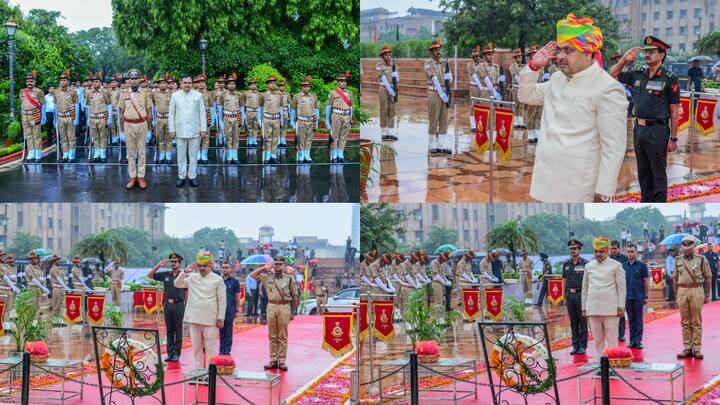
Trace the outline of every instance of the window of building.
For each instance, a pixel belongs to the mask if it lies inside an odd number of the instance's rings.
[[[466,230],[463,231],[463,238],[465,242],[469,241],[470,237],[470,231],[466,229]]]
[[[469,210],[468,208],[464,208],[463,211],[463,220],[465,221],[469,221]]]
[[[660,12],[654,12],[653,15],[653,20],[655,21],[659,21],[660,17]]]
[[[658,28],[654,28],[653,31],[653,35],[655,36],[659,36],[660,34],[660,29]]]
[[[701,12],[701,8],[695,8],[694,11],[694,17],[696,18],[700,18],[702,16]]]
[[[672,5],[674,1],[672,0],[667,0],[667,5]]]
[[[693,27],[693,35],[698,35],[699,37],[700,33],[700,27],[701,26],[697,25]]]
[[[475,222],[476,221],[480,220],[479,219],[478,212],[477,208],[475,208],[473,214]]]
[[[434,221],[439,219],[439,210],[437,205],[433,203],[432,208],[432,218]]]
[[[656,4],[660,4],[660,0],[654,0],[653,3]]]
[[[453,217],[456,222],[458,218],[458,212],[457,207],[454,207],[453,210]]]
[[[61,218],[59,219],[58,220],[58,227],[61,231],[62,230],[63,224],[62,218]]]
[[[416,218],[418,221],[422,221],[423,219],[423,215],[421,210],[419,209],[417,210],[416,211]],[[150,223],[151,221],[151,225],[153,220],[151,216]]]
[[[642,13],[641,16],[641,21],[644,22],[647,20],[647,15],[646,13]]]
[[[685,52],[686,48],[686,47],[685,43],[680,43],[678,48],[679,48],[680,53],[681,52]]]
[[[687,16],[687,9],[681,9],[680,12],[680,16],[681,20],[682,18],[686,18]]]
[[[643,0],[642,3],[643,6],[647,6],[648,4],[648,0]]]
[[[48,229],[53,229],[53,225],[54,223],[53,218],[48,218]]]
[[[18,227],[22,227],[23,225],[23,212],[19,210],[18,209],[17,216],[17,225]]]
[[[685,26],[681,26],[679,29],[679,35],[682,36],[686,35],[687,33],[687,27]]]
[[[49,237],[47,237],[47,249],[53,250],[53,238]]]
[[[421,230],[417,231],[415,231],[415,239],[418,240],[424,240],[424,238],[423,231]]]
[[[73,233],[77,235],[78,233],[79,235],[79,226],[77,225],[73,225]]]
[[[666,29],[666,36],[668,37],[672,37],[673,35],[673,28],[671,27],[667,28]]]

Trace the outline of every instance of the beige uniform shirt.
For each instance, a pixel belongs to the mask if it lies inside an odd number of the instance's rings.
[[[28,285],[37,288],[37,287],[33,285],[32,280],[37,279],[40,284],[44,285],[45,276],[41,268],[36,265],[30,264],[25,267],[25,277]]]
[[[158,91],[151,93],[151,97],[157,113],[164,115],[164,117],[157,116],[160,118],[166,118],[169,111],[169,107],[170,99],[172,92],[166,89],[165,91]]]
[[[521,273],[532,272],[533,266],[534,268],[533,262],[529,259],[525,259],[521,261],[519,265],[520,271]]]
[[[88,107],[91,114],[100,114],[107,113],[107,105],[111,103],[110,94],[102,89],[96,90],[92,89],[85,93],[85,103]]]
[[[121,91],[119,88],[117,88],[113,90],[110,90],[110,95],[111,103],[113,107],[117,107]]]
[[[387,89],[382,80],[384,76],[388,84],[392,85],[392,64],[388,64],[383,61],[378,63],[375,67],[377,75],[377,79],[379,84],[382,89]]]
[[[349,107],[342,98],[335,91],[331,91],[328,97],[327,104],[331,106],[332,110],[341,110],[345,111],[349,110],[352,106],[352,94],[348,89],[342,90],[350,103]]]
[[[706,279],[711,277],[710,267],[708,262],[704,256],[693,254],[692,256],[688,257],[681,255],[676,256],[674,264],[673,278],[673,282],[677,284],[704,283]]]
[[[279,114],[282,108],[286,106],[284,97],[282,93],[276,90],[272,91],[268,90],[268,91],[261,93],[259,97],[259,103],[263,110],[263,114]]]
[[[119,266],[117,269],[113,267],[110,270],[111,281],[114,283],[112,284],[120,287],[124,278],[124,271]]]
[[[457,273],[460,274],[465,273],[469,275],[472,275],[472,269],[471,264],[464,256],[457,264]]]
[[[257,279],[264,287],[267,294],[268,302],[277,304],[283,302],[291,303],[298,298],[298,291],[297,284],[294,278],[286,273],[282,273],[279,277],[274,274],[263,273],[258,276]]]
[[[486,74],[493,85],[497,88],[497,82],[500,75],[500,69],[499,65],[491,62],[482,61],[481,64]]]
[[[317,98],[315,94],[308,92],[309,93],[300,92],[295,95],[292,99],[291,106],[296,111],[298,118],[301,116],[311,120],[314,119],[316,110],[319,106]]]
[[[325,286],[318,286],[316,290],[316,296],[320,297],[324,297],[328,295],[328,288]]]
[[[242,105],[241,94],[235,91],[226,91],[217,96],[217,101],[218,105],[222,106],[223,112],[232,113],[239,113]]]
[[[243,98],[246,108],[246,109],[251,108],[257,109],[260,105],[260,93],[255,90],[246,90],[243,94]]]
[[[443,272],[442,265],[437,258],[431,262],[430,267],[431,274],[433,277],[437,275],[443,275]]]
[[[377,259],[369,265],[366,269],[366,274],[369,279],[374,282],[375,278],[380,276],[381,270],[381,259]]]
[[[479,264],[479,268],[481,273],[487,272],[489,275],[493,275],[492,271],[492,267],[490,262],[487,258],[487,256],[481,260]]]
[[[218,90],[213,90],[213,92],[212,92],[214,100],[218,101],[218,106],[219,104],[219,97],[227,91],[224,89],[220,89]]]
[[[205,108],[207,109],[212,107],[215,101],[215,97],[214,97],[213,93],[210,92],[206,90],[200,91],[203,97],[204,103]]]
[[[519,86],[519,75],[520,71],[524,68],[525,65],[515,62],[510,65],[509,69],[512,76],[512,85],[515,87]]]
[[[81,268],[77,266],[73,266],[71,270],[73,288],[76,289],[82,289],[84,288],[82,280],[84,276],[84,275]]]
[[[55,91],[53,96],[56,107],[57,112],[62,112],[66,113],[74,111],[74,106],[78,101],[78,99],[76,91],[66,88],[65,90],[59,89]]]
[[[119,106],[123,111],[124,119],[136,120],[139,119],[147,119],[147,109],[151,108],[152,102],[149,91],[141,91],[135,92],[129,91],[121,94],[119,101]]]
[[[13,281],[11,277],[14,273],[12,266],[11,266],[6,263],[0,263],[0,287],[6,288],[10,288],[10,285],[8,285],[2,276],[5,275],[12,281]]]
[[[473,61],[467,64],[467,68],[468,74],[468,78],[471,83],[476,84],[472,76],[474,74],[476,75],[478,80],[483,87],[484,85],[483,80],[486,75],[485,71],[483,67],[482,63],[476,63]]]
[[[29,91],[30,97],[42,106],[44,103],[44,92],[38,88],[33,88],[35,89]],[[36,109],[25,96],[25,88],[20,93],[21,108],[25,111],[31,111]]]
[[[438,61],[431,59],[425,63],[424,68],[428,87],[435,87],[432,81],[432,77],[435,76],[439,81],[441,85],[444,85],[444,64],[442,61]],[[482,79],[482,77],[479,78]]]
[[[183,271],[176,278],[174,283],[177,288],[184,288],[188,289],[187,300],[183,321],[187,323],[191,323],[208,326],[215,325],[217,321],[224,321],[226,309],[226,289],[223,277],[210,271],[204,276],[198,272],[188,274]]]
[[[59,277],[64,283],[64,279],[66,274],[65,273],[61,268],[57,266],[54,266],[50,269],[51,285],[53,289],[63,289],[63,286],[58,280]]]

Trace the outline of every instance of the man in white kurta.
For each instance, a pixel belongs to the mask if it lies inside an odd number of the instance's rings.
[[[626,282],[625,273],[621,263],[609,257],[609,240],[605,238],[593,238],[593,245],[595,259],[586,264],[583,280],[581,302],[582,316],[587,317],[593,334],[597,355],[601,356],[606,348],[618,346],[618,318],[624,315],[626,294]]]
[[[626,148],[626,119],[628,103],[622,86],[601,68],[594,57],[602,46],[602,33],[586,19],[578,20],[572,14],[558,23],[558,42],[552,41],[536,53],[520,74],[518,98],[521,103],[543,106],[540,135],[536,152],[529,196],[544,202],[576,202],[607,201],[615,194],[618,176]],[[553,59],[557,60],[560,70],[551,76],[549,81],[537,83],[544,67]],[[568,37],[565,28],[568,24],[573,24],[572,34],[580,37]]]
[[[177,147],[178,177],[176,185],[179,189],[184,185],[186,178],[190,178],[190,185],[196,188],[198,184],[196,178],[197,161],[200,139],[207,136],[207,121],[202,93],[192,89],[192,78],[189,74],[181,79],[182,90],[174,92],[170,98],[168,120],[168,129],[172,138],[176,139]],[[187,169],[189,159],[189,171]]]
[[[224,326],[226,306],[226,290],[223,278],[219,275],[212,272],[211,268],[213,260],[210,252],[202,252],[197,255],[196,262],[189,265],[177,277],[174,283],[176,287],[188,289],[187,303],[184,314],[183,321],[189,325],[194,357],[194,364],[196,369],[205,369],[203,350],[208,358],[217,354],[218,329]]]

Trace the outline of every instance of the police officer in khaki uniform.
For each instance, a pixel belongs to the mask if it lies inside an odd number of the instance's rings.
[[[14,257],[12,260],[12,266],[10,263],[12,254],[8,254],[7,262],[4,257],[5,253],[0,249],[0,295],[2,295],[1,299],[5,302],[5,306],[2,318],[2,323],[10,320],[10,313],[16,292],[17,294],[20,290],[16,285],[17,276],[16,278],[16,271],[14,265]]]
[[[214,113],[214,108],[213,106],[215,102],[213,93],[207,90],[206,79],[204,75],[198,75],[194,80],[196,90],[202,94],[204,103],[206,117],[206,121],[208,124],[208,129],[216,125],[216,117]],[[198,159],[198,164],[208,164],[209,156],[208,158],[209,150],[210,136],[201,137],[200,149]]]
[[[39,257],[32,251],[26,256],[29,263],[24,269],[26,282],[29,289],[35,293],[35,305],[39,307],[39,305],[41,294],[46,294],[49,292],[45,286],[46,277],[39,265],[40,261]]]
[[[450,141],[447,134],[448,128],[448,104],[450,95],[446,93],[444,85],[445,80],[452,82],[452,76],[449,72],[445,73],[445,63],[441,62],[442,54],[442,41],[438,38],[429,45],[428,50],[433,58],[425,63],[424,68],[428,89],[428,116],[429,126],[428,131],[429,139],[429,153],[450,153]]]
[[[392,50],[390,46],[386,44],[382,48],[379,55],[382,60],[375,67],[377,73],[379,88],[378,94],[380,110],[379,113],[379,122],[381,130],[381,136],[383,140],[397,140],[397,134],[395,130],[396,101],[397,93],[396,86],[393,86],[393,78],[398,82],[399,77],[397,69],[392,61]]]
[[[323,315],[326,310],[324,306],[327,302],[328,288],[322,279],[316,287],[316,307],[318,315]]]
[[[26,75],[26,88],[22,89],[19,97],[21,105],[21,122],[25,141],[28,152],[26,158],[28,162],[40,162],[42,158],[42,149],[41,126],[45,123],[44,92],[36,87],[36,75],[34,71]]]
[[[259,99],[260,110],[262,115],[261,121],[261,125],[263,133],[263,163],[268,164],[278,164],[277,150],[279,142],[281,128],[283,124],[283,113],[285,98],[283,94],[275,88],[278,76],[274,74],[266,79],[268,90],[260,94]]]
[[[146,160],[146,142],[150,139],[152,124],[151,120],[152,112],[152,103],[149,93],[141,90],[139,86],[140,73],[136,68],[129,71],[128,78],[130,87],[129,91],[121,93],[119,101],[120,119],[120,125],[121,133],[124,133],[127,145],[129,181],[126,185],[126,189],[133,189],[137,183],[141,189],[147,189],[147,184],[145,180]]]
[[[251,77],[248,83],[248,89],[243,94],[244,110],[246,137],[246,143],[248,147],[258,147],[259,145],[257,135],[262,120],[259,114],[260,110],[260,94],[257,90],[256,79]]]
[[[494,45],[490,41],[483,50],[483,59],[482,63],[485,74],[492,86],[490,88],[487,84],[481,93],[483,98],[488,98],[494,95],[493,90],[497,92],[498,86],[498,80],[500,76],[500,66],[492,61],[495,51]]]
[[[331,163],[344,163],[344,149],[352,121],[353,105],[352,106],[353,94],[345,88],[350,75],[349,71],[337,76],[337,88],[329,94],[325,112],[326,128],[328,124],[331,129],[332,144],[331,145]]]
[[[518,48],[513,55],[514,62],[510,64],[509,69],[511,77],[510,91],[509,92],[511,101],[515,103],[515,127],[519,127],[521,128],[525,126],[524,121],[524,117],[527,106],[519,102],[518,97],[519,79],[519,75],[525,65],[521,63],[523,54],[522,49]]]
[[[75,154],[76,138],[75,129],[78,124],[79,116],[79,107],[77,94],[75,90],[69,87],[69,70],[59,75],[59,81],[60,87],[54,92],[53,96],[56,109],[55,119],[62,151],[62,156],[61,163],[71,162],[75,162]]]
[[[107,163],[107,158],[106,150],[107,146],[107,128],[112,122],[112,110],[110,94],[101,87],[101,75],[100,73],[92,77],[92,88],[85,93],[85,100],[87,123],[89,131],[94,147],[94,153],[91,162],[98,163],[98,162]]]
[[[473,277],[472,266],[472,261],[475,253],[471,250],[468,250],[460,259],[456,264],[455,273],[455,278],[453,284],[452,301],[456,303],[457,306],[463,306],[462,288],[460,284],[461,279],[465,279],[465,281],[473,281],[467,278]]]
[[[282,148],[287,147],[286,136],[289,125],[290,118],[289,115],[289,106],[292,99],[292,95],[286,91],[286,80],[281,78],[278,82],[278,92],[281,93],[283,99],[282,116],[282,122],[279,141],[278,146]],[[296,139],[296,145],[297,143],[297,137]]]
[[[701,351],[702,329],[701,313],[703,305],[710,302],[710,286],[712,278],[708,261],[703,255],[694,254],[695,240],[693,236],[687,236],[682,241],[683,255],[676,255],[673,274],[673,286],[681,319],[684,350],[677,354],[677,358],[693,357],[697,359],[704,359]]]
[[[290,110],[290,125],[296,130],[297,160],[298,163],[312,163],[311,152],[312,143],[315,129],[318,127],[319,119],[319,105],[318,100],[315,94],[310,92],[311,78],[309,75],[301,83],[301,92],[297,93],[292,99]]]
[[[217,105],[222,114],[222,130],[225,136],[226,144],[226,148],[225,161],[234,164],[238,164],[239,132],[243,118],[241,110],[242,106],[241,94],[236,91],[236,79],[237,75],[234,73],[226,80],[227,89],[221,93],[217,98]]]
[[[220,147],[225,145],[226,141],[224,134],[223,125],[223,117],[220,104],[217,101],[221,94],[225,93],[225,81],[226,75],[224,75],[219,77],[214,84],[213,91],[213,97],[215,101],[214,107],[215,111],[217,127],[216,140],[216,146]]]
[[[441,252],[430,264],[430,270],[432,277],[432,287],[431,308],[431,312],[436,319],[442,318],[446,308],[445,299],[445,287],[451,283],[445,278],[442,264],[448,260],[448,252]]]
[[[539,134],[543,107],[542,105],[524,105],[525,117],[524,124],[528,137],[528,143],[537,143]],[[537,45],[532,45],[526,55],[527,60],[532,60],[533,56],[539,49]],[[538,82],[542,82],[543,78],[542,75],[538,77]]]
[[[111,282],[111,286],[112,300],[114,305],[119,306],[121,305],[122,284],[124,277],[124,272],[120,266],[120,259],[119,257],[114,260],[112,268],[109,270]]]
[[[170,98],[172,94],[168,87],[170,78],[168,77],[158,80],[158,89],[151,92],[151,97],[154,107],[153,111],[154,115],[153,125],[155,129],[155,135],[159,154],[157,163],[162,164],[170,164],[172,161],[172,140],[168,128],[169,108]]]
[[[527,298],[528,293],[531,292],[532,284],[532,279],[534,264],[528,257],[528,252],[525,248],[521,253],[521,261],[519,265],[521,283],[524,297]]]
[[[51,266],[49,274],[52,291],[52,296],[51,315],[60,317],[63,306],[65,290],[68,288],[64,280],[66,276],[65,272],[59,265],[60,257],[54,254],[49,261]]]
[[[111,116],[112,124],[108,128],[110,135],[111,141],[111,145],[117,144],[118,138],[119,133],[118,128],[119,118],[117,108],[119,96],[120,89],[118,86],[118,78],[119,74],[115,74],[117,75],[111,77],[109,81],[109,88],[108,90],[110,94],[112,110],[112,118]]]
[[[479,104],[478,100],[473,100],[472,97],[481,98],[481,89],[485,87],[483,83],[485,76],[484,70],[480,60],[480,45],[477,45],[471,54],[472,61],[467,66],[468,77],[470,86],[469,91],[471,98],[471,105]],[[472,109],[469,117],[471,130],[474,134],[476,130],[476,126],[473,109]]]
[[[263,367],[267,369],[279,369],[287,372],[286,356],[287,352],[288,323],[293,319],[298,302],[298,288],[294,278],[286,273],[287,264],[284,257],[276,256],[273,261],[253,271],[250,275],[263,285],[267,295],[267,319],[269,339],[270,362]]]

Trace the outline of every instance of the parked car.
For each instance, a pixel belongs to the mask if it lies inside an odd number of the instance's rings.
[[[338,292],[328,298],[326,311],[337,312],[348,312],[351,310],[347,307],[332,307],[332,305],[351,305],[359,302],[359,288],[355,287],[353,288],[349,288]],[[316,299],[312,298],[301,302],[298,312],[302,314],[306,314],[313,315],[317,314]]]

